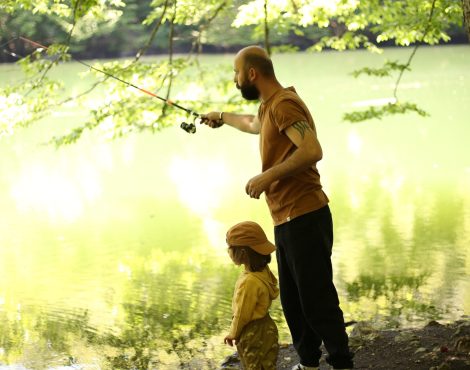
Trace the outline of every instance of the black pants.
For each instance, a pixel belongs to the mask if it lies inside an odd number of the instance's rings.
[[[327,361],[336,368],[352,367],[352,362],[348,347],[348,338],[345,330],[343,314],[340,308],[337,292],[333,282],[331,256],[333,241],[333,226],[330,208],[326,206],[318,210],[298,217],[289,222],[275,227],[276,257],[277,255],[281,301],[284,313],[292,336],[293,344],[300,358],[302,364],[306,366],[318,366],[321,355],[320,347],[322,340],[329,354]]]

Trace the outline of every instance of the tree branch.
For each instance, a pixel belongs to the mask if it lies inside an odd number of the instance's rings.
[[[271,56],[271,50],[269,36],[269,32],[268,13],[268,0],[265,0],[264,3],[264,31],[265,41],[264,39],[265,48],[269,56]]]
[[[196,36],[194,41],[193,41],[191,49],[189,53],[191,55],[197,47],[197,53],[200,54],[202,50],[202,46],[201,39],[203,32],[206,31],[212,22],[218,15],[223,8],[227,5],[227,4],[226,0],[218,6],[213,14],[208,18],[206,22],[200,25],[198,35]]]
[[[54,64],[65,54],[65,50],[69,50],[68,49],[70,45],[72,34],[75,28],[77,20],[77,11],[79,4],[81,0],[77,0],[73,9],[72,20],[72,26],[67,36],[66,43],[65,41],[66,48],[51,61],[50,62],[39,79],[24,96],[27,96],[41,84],[47,74],[51,69]]]
[[[402,67],[398,77],[396,81],[394,91],[394,95],[395,101],[398,101],[397,92],[400,82],[405,70],[407,70],[411,63],[411,62],[415,55],[420,45],[421,44],[417,43],[414,48],[408,59],[407,63]],[[433,0],[431,7],[431,10],[429,16],[427,25],[425,29],[422,37],[421,42],[423,42],[425,38],[431,27],[431,23],[435,8],[435,5],[437,0]]]
[[[133,65],[138,62],[141,57],[144,56],[154,39],[162,24],[163,24],[163,20],[167,11],[169,0],[165,0],[164,6],[162,14],[156,23],[146,43],[139,50],[136,54],[134,60],[127,66],[121,69],[122,72],[127,69]],[[95,83],[89,88],[78,95],[74,97],[70,97],[58,103],[56,106],[59,106],[81,97],[86,95],[91,92],[97,87],[108,80],[111,76],[106,76],[99,81]]]
[[[166,13],[169,1],[170,0],[166,0],[164,6],[161,17],[160,17],[158,21],[155,25],[147,42],[138,52],[135,57],[135,58],[134,62],[138,61],[147,51],[154,39],[163,22],[164,17]]]
[[[173,78],[173,60],[174,46],[173,42],[174,36],[174,25],[176,17],[177,7],[177,0],[175,0],[174,5],[173,15],[171,20],[169,36],[169,41],[168,39],[169,45],[169,81],[166,95],[166,99],[168,102],[170,95],[172,86]],[[165,116],[168,105],[164,104],[162,108],[162,116]]]
[[[470,0],[462,0],[462,5],[464,20],[466,28],[468,39],[470,42]]]

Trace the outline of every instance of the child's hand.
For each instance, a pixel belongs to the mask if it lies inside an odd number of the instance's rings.
[[[228,336],[224,338],[224,343],[229,345],[232,346],[237,343],[235,339]]]

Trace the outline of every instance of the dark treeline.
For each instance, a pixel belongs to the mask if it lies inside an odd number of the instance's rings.
[[[85,28],[77,27],[74,31],[70,45],[72,54],[76,57],[88,59],[97,58],[113,58],[133,56],[146,42],[151,31],[151,26],[141,24],[151,10],[150,1],[132,0],[127,0],[121,16],[113,21],[98,23],[91,32]],[[47,45],[55,43],[65,43],[68,37],[68,32],[58,17],[44,14],[33,14],[28,11],[17,11],[12,14],[0,13],[0,44],[4,44],[9,40],[14,40],[5,45],[0,52],[0,62],[12,62],[18,60],[7,52],[13,52],[20,56],[28,55],[32,51],[30,46],[14,37],[23,36]],[[207,32],[201,51],[207,53],[233,52],[246,45],[254,43],[263,44],[263,36],[255,36],[254,27],[247,26],[238,28],[230,27],[236,11],[234,7],[222,14],[213,22]],[[302,34],[291,32],[282,32],[276,29],[276,25],[271,25],[270,41],[272,46],[290,45],[302,51],[311,46],[323,36],[341,33],[341,25],[336,25],[333,21],[329,28],[310,27],[302,30]],[[173,51],[177,53],[186,53],[190,51],[195,39],[194,33],[198,31],[198,25],[180,25],[176,24],[174,30]],[[149,47],[147,54],[157,54],[168,53],[170,25],[166,22],[159,31],[157,36]],[[455,27],[448,32],[452,39],[447,43],[468,43],[464,28]],[[365,32],[373,43],[376,36],[371,32]],[[380,43],[380,47],[394,45],[393,41]]]

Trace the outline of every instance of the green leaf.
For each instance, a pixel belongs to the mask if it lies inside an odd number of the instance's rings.
[[[417,106],[416,104],[407,102],[398,102],[394,103],[389,103],[380,107],[371,106],[367,109],[362,111],[357,111],[344,114],[343,120],[348,121],[352,123],[356,123],[361,122],[372,119],[382,119],[383,117],[388,115],[403,114],[410,112],[414,112],[424,117],[429,115],[428,113]]]
[[[374,76],[381,77],[390,76],[392,71],[412,70],[411,68],[405,64],[398,63],[398,61],[387,61],[382,68],[375,68],[365,67],[361,69],[356,70],[351,73],[356,78],[363,74],[370,76]]]

